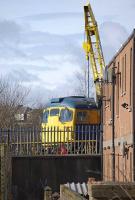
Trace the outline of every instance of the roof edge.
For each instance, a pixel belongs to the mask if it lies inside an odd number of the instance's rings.
[[[109,68],[109,67],[113,62],[119,54],[125,47],[131,39],[135,37],[135,27],[132,32],[129,36],[127,40],[122,44],[122,46],[118,51],[112,58],[110,62],[105,66],[108,68]]]

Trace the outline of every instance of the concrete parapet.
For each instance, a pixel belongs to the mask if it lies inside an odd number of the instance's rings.
[[[63,185],[61,185],[60,188],[60,200],[85,200],[85,198],[81,196],[81,195],[71,190],[67,187]]]
[[[88,188],[89,200],[103,200],[118,199],[127,200],[131,200],[135,199],[135,183],[113,183],[95,182],[89,182],[88,180]]]

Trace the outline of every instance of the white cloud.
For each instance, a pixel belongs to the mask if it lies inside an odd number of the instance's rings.
[[[76,84],[74,77],[74,72],[86,65],[84,53],[82,47],[84,27],[83,8],[83,2],[80,0],[69,0],[47,1],[41,0],[38,1],[34,0],[25,0],[21,1],[15,0],[7,0],[1,2],[0,13],[0,61],[1,73],[10,75],[14,80],[19,79],[25,86],[30,87],[33,97],[39,96],[43,96],[43,100],[48,96],[69,95],[74,93],[74,88]],[[92,7],[100,28],[100,32],[103,49],[106,61],[106,64],[112,58],[115,53],[120,47],[134,27],[134,23],[135,11],[134,13],[135,4],[133,0],[125,1],[126,0],[112,1],[103,0],[99,1],[92,1]]]
[[[9,44],[18,43],[20,34],[20,26],[13,21],[5,20],[1,21],[0,22],[0,44],[1,44],[5,43],[4,44],[8,43]]]
[[[58,88],[62,85],[66,85],[69,78],[73,77],[74,71],[79,69],[81,63],[78,61],[82,55],[80,48],[79,41],[82,36],[81,34],[68,35],[62,36],[54,34],[46,33],[42,32],[28,31],[24,30],[21,26],[21,24],[19,25],[14,22],[10,23],[6,20],[6,26],[10,26],[13,25],[13,29],[15,25],[20,28],[18,33],[16,33],[19,37],[19,43],[13,42],[12,46],[11,48],[9,40],[12,40],[12,34],[7,38],[4,37],[4,33],[1,37],[3,36],[2,40],[5,39],[5,41],[2,45],[4,46],[1,49],[0,65],[2,68],[1,73],[10,76],[14,81],[18,80],[22,82],[22,84],[28,87],[32,88],[32,90],[36,91],[36,86],[37,88],[42,84],[43,93],[44,95],[46,90],[52,92],[54,95],[54,90],[58,92],[57,88]],[[63,95],[68,92],[65,90],[63,90]]]
[[[106,22],[102,24],[101,23],[100,29],[100,33],[103,49],[104,54],[106,62],[107,65],[108,63],[120,48],[121,46],[127,38],[128,36],[128,32],[121,24],[112,22]]]

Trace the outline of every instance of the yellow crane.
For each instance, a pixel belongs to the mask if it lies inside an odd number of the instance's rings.
[[[84,6],[84,10],[85,26],[85,40],[83,44],[83,47],[86,53],[86,58],[88,61],[88,68],[89,66],[89,59],[90,61],[90,62],[93,74],[94,82],[95,83],[97,99],[101,99],[102,95],[102,88],[103,74],[103,70],[105,67],[104,57],[103,55],[102,48],[99,35],[98,26],[93,13],[90,3],[88,3],[88,4]]]

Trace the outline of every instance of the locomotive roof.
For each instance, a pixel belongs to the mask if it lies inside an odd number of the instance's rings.
[[[97,107],[96,103],[95,102],[94,98],[89,98],[82,96],[70,96],[68,97],[55,98],[51,99],[51,100],[47,105],[47,107],[58,107],[65,106],[75,108],[90,109],[96,109]]]

